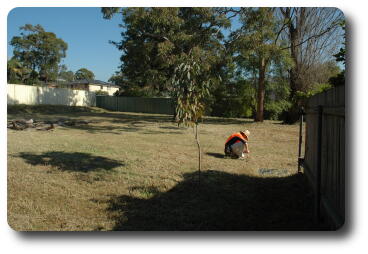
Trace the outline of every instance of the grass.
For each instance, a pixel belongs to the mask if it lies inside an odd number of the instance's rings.
[[[38,107],[20,106],[8,108],[8,119],[56,120],[60,118],[67,118],[92,121],[87,125],[58,127],[53,131],[36,131],[32,130],[18,131],[8,129],[8,222],[14,230],[25,231],[153,230],[298,230],[321,229],[320,225],[313,224],[312,198],[303,175],[297,173],[297,157],[298,125],[283,125],[275,121],[255,123],[249,119],[206,118],[200,126],[200,138],[203,151],[202,185],[198,186],[197,161],[197,150],[192,129],[177,127],[171,120],[172,116],[133,113],[111,112],[94,108]],[[250,156],[245,160],[224,159],[223,154],[224,141],[232,133],[246,128],[250,130]]]

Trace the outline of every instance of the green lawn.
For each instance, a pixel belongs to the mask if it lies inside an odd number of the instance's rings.
[[[297,175],[298,125],[283,125],[275,121],[256,123],[249,119],[206,118],[200,126],[200,138],[203,150],[201,186],[198,185],[197,160],[197,149],[192,128],[180,128],[171,121],[172,116],[115,112],[86,108],[63,111],[61,107],[8,107],[8,120],[22,118],[38,120],[54,120],[65,118],[92,121],[88,124],[66,127],[58,127],[53,131],[43,131],[29,130],[19,131],[8,129],[8,223],[16,230],[54,230],[58,231],[120,230],[251,230],[318,229],[312,218],[313,207],[312,197],[302,174]],[[250,156],[245,160],[224,159],[223,154],[224,141],[232,133],[246,128],[250,130]]]

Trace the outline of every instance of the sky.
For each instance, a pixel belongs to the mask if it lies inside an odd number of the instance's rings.
[[[92,71],[95,75],[95,79],[99,80],[106,81],[117,71],[120,64],[120,60],[121,52],[113,45],[109,43],[109,40],[118,41],[122,38],[120,34],[122,29],[117,26],[121,21],[121,15],[116,15],[110,20],[104,20],[99,8],[86,7],[80,8],[56,7],[52,8],[31,7],[21,8],[20,7],[11,10],[8,15],[7,50],[8,59],[12,57],[13,48],[9,44],[12,37],[20,35],[19,27],[28,23],[33,25],[40,24],[46,31],[55,33],[57,37],[63,39],[68,45],[67,56],[62,60],[61,64],[65,64],[68,68],[74,72],[81,68],[86,68]]]
[[[115,15],[112,19],[108,20],[103,19],[100,8],[92,7],[19,7],[11,10],[8,15],[7,24],[8,29],[7,36],[7,50],[8,60],[13,56],[13,48],[9,43],[13,36],[19,36],[20,32],[19,28],[27,24],[35,25],[40,24],[46,31],[55,33],[57,37],[63,39],[68,45],[66,56],[60,64],[65,64],[69,70],[75,72],[81,68],[86,68],[92,71],[95,75],[95,79],[107,82],[110,77],[119,69],[121,52],[113,45],[108,41],[120,41],[122,28],[117,25],[122,24],[121,15]],[[233,25],[232,29],[239,27],[239,23],[233,20]],[[224,31],[225,36],[230,31]]]

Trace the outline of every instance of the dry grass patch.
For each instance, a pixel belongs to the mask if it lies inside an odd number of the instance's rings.
[[[171,116],[87,110],[69,112],[60,110],[53,114],[28,110],[9,112],[8,119],[37,117],[47,120],[66,118],[92,121],[84,126],[57,127],[54,131],[45,132],[8,130],[8,222],[15,230],[77,230],[81,231],[96,230],[200,230],[317,229],[312,220],[311,198],[302,175],[296,175],[297,157],[298,125],[282,125],[278,122],[268,121],[262,124],[243,119],[206,118],[200,126],[200,137],[203,149],[203,180],[200,187],[197,183],[197,151],[192,129],[177,127],[171,120]],[[231,133],[245,128],[251,131],[250,144],[251,156],[245,160],[223,159],[223,143]]]

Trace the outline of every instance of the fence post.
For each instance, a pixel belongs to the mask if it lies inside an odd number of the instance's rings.
[[[300,120],[299,137],[299,142],[298,159],[298,173],[302,172],[301,171],[301,166],[303,159],[301,156],[301,149],[303,140],[302,135],[303,137],[303,125],[304,109],[305,108],[301,107],[300,112]]]
[[[321,180],[322,160],[322,134],[323,122],[322,124],[323,118],[323,106],[319,105],[318,108],[318,123],[317,144],[317,162],[316,183],[316,188],[315,209],[315,216],[318,223],[320,220],[321,197]]]

